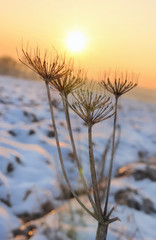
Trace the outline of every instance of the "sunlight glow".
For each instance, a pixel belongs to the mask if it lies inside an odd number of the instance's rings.
[[[74,31],[72,32],[68,35],[67,42],[67,46],[70,51],[75,52],[79,52],[83,50],[85,48],[86,44],[86,38],[82,32],[78,31]]]

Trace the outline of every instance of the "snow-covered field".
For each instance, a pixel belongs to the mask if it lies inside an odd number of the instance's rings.
[[[43,82],[31,81],[0,76],[0,83],[0,199],[0,240],[16,239],[21,240],[31,239],[32,240],[65,240],[69,239],[82,240],[94,240],[97,223],[81,209],[74,199],[69,200],[71,195],[67,188],[60,168],[53,129],[51,123],[48,103],[46,93]],[[108,240],[122,240],[133,239],[156,240],[156,234],[156,133],[156,103],[150,103],[132,99],[121,99],[118,117],[118,124],[120,125],[121,135],[120,142],[116,152],[110,199],[110,205],[118,205],[113,216],[119,216],[122,222],[117,222],[110,225]],[[53,93],[53,102],[61,145],[66,167],[68,171],[69,177],[75,190],[83,193],[83,189],[79,180],[74,161],[72,156],[72,152],[61,103],[58,93]],[[82,162],[85,174],[88,184],[90,183],[90,177],[88,169],[87,129],[79,118],[71,111],[71,117],[73,130],[80,158]],[[94,147],[98,174],[100,170],[101,158],[108,139],[112,133],[112,118],[94,127]],[[86,196],[82,194],[81,199],[87,204]],[[106,161],[109,161],[109,153]]]

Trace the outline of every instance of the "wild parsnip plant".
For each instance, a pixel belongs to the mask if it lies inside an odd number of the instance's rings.
[[[133,74],[132,75],[128,75],[126,72],[125,76],[123,73],[119,73],[117,76],[116,73],[113,79],[110,79],[110,77],[106,75],[105,74],[104,80],[101,81],[100,84],[102,87],[114,95],[115,99],[115,111],[114,118],[113,133],[112,148],[110,165],[108,177],[107,193],[104,214],[107,214],[108,201],[110,189],[110,186],[112,171],[114,157],[115,147],[115,138],[116,128],[117,116],[118,104],[118,100],[120,96],[126,93],[132,89],[137,86],[137,82],[138,76]]]
[[[111,215],[114,208],[108,211],[108,202],[113,163],[115,143],[115,137],[117,110],[118,98],[123,94],[132,89],[137,84],[130,81],[127,76],[124,80],[117,78],[113,82],[108,78],[101,81],[101,91],[98,87],[95,92],[95,84],[86,85],[87,78],[84,72],[80,70],[75,71],[72,62],[65,59],[65,57],[60,57],[57,53],[53,54],[46,51],[42,58],[39,48],[36,48],[33,53],[22,48],[22,52],[25,60],[19,60],[24,64],[38,74],[45,83],[50,110],[52,123],[54,129],[57,147],[60,161],[65,180],[70,190],[75,198],[85,211],[98,221],[98,226],[96,236],[96,240],[107,240],[107,235],[108,225],[113,222],[119,220],[119,217],[111,218]],[[75,161],[85,192],[93,209],[89,209],[76,193],[72,187],[67,173],[65,168],[56,125],[52,102],[53,95],[51,91],[58,91],[62,101],[66,120],[74,157]],[[104,210],[102,209],[103,203],[101,202],[100,193],[98,182],[99,176],[97,176],[95,165],[92,132],[93,126],[112,117],[114,116],[114,122],[112,146],[112,151],[108,176],[105,190],[106,194],[106,198],[104,204]],[[92,188],[93,190],[93,196],[90,190],[90,188],[87,184],[81,162],[78,156],[71,125],[69,110],[69,106],[84,122],[88,130],[88,148],[90,168]],[[116,102],[115,103],[115,113],[110,97],[106,96],[105,92],[102,88],[106,89],[115,95]]]
[[[115,72],[114,79],[112,76],[111,78],[105,74],[104,79],[100,83],[101,86],[108,91],[114,95],[115,99],[115,110],[114,119],[113,130],[112,143],[112,147],[110,163],[107,181],[106,192],[106,197],[104,210],[104,214],[106,217],[108,209],[108,204],[110,189],[112,173],[113,164],[115,151],[115,140],[117,120],[118,104],[118,100],[122,95],[126,93],[132,89],[137,86],[138,75],[132,74],[128,74],[118,73],[118,76]],[[108,231],[108,227],[107,225],[107,229]]]

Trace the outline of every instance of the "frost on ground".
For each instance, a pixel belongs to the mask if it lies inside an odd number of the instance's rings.
[[[17,239],[24,240],[28,239],[35,240],[67,240],[72,239],[81,240],[85,239],[94,240],[97,223],[81,209],[74,199],[70,200],[71,194],[66,186],[60,167],[57,152],[53,128],[51,123],[48,103],[44,83],[6,77],[0,77],[0,162],[0,240]],[[120,124],[121,136],[115,157],[115,164],[113,170],[113,177],[110,199],[110,206],[117,205],[114,216],[119,216],[122,222],[117,222],[111,225],[108,237],[108,240],[118,240],[137,239],[156,240],[156,184],[156,160],[154,156],[156,156],[156,129],[155,125],[156,119],[156,104],[144,102],[126,98],[121,100],[118,117],[118,123]],[[87,204],[86,196],[83,195],[83,189],[76,170],[62,107],[58,93],[53,93],[53,103],[61,145],[66,167],[72,184],[75,190],[81,194],[82,200]],[[72,124],[74,135],[88,185],[90,185],[90,175],[88,170],[87,129],[71,110]],[[94,127],[94,145],[96,164],[98,175],[100,175],[101,164],[101,160],[104,149],[108,139],[112,133],[112,120],[110,119]],[[107,158],[106,170],[108,169],[109,151]]]

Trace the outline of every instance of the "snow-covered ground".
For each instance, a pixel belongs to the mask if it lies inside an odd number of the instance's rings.
[[[74,199],[69,201],[70,194],[63,178],[58,158],[54,134],[50,118],[49,108],[46,93],[43,82],[24,80],[1,76],[0,79],[0,240],[17,239],[45,240],[60,239],[65,240],[69,239],[84,240],[82,239],[94,240],[97,223],[81,209]],[[156,240],[156,160],[152,157],[156,156],[156,104],[127,98],[120,99],[120,106],[118,116],[118,124],[120,125],[121,135],[120,142],[116,152],[113,173],[114,178],[112,182],[110,200],[110,204],[114,205],[118,205],[113,216],[119,216],[122,222],[117,222],[110,225],[108,240],[118,240],[135,239]],[[82,188],[72,156],[72,152],[61,103],[58,93],[53,93],[53,103],[63,155],[70,179],[75,190],[82,192]],[[71,111],[71,115],[72,125],[78,151],[83,167],[88,184],[90,183],[90,176],[88,168],[87,129],[79,118]],[[112,133],[112,118],[95,126],[93,134],[95,155],[97,166],[97,172],[100,173],[100,161],[106,144],[108,139]],[[87,204],[86,196],[82,196],[82,200]],[[108,153],[107,162],[108,162],[110,153]]]

